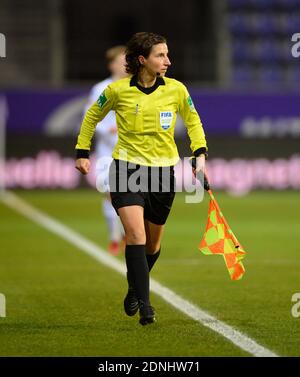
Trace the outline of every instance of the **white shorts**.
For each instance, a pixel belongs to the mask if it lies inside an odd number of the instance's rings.
[[[110,157],[105,156],[107,157],[102,157],[98,158],[96,168],[96,186],[98,191],[102,193],[107,193],[110,191],[109,184],[109,170],[111,163],[114,160]]]

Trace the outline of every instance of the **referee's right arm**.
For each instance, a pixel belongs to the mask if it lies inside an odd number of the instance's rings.
[[[88,174],[90,166],[89,157],[89,153],[91,145],[91,141],[95,132],[95,129],[98,123],[106,116],[108,112],[114,108],[114,99],[115,101],[114,93],[110,85],[102,92],[97,101],[92,105],[86,113],[83,120],[78,137],[76,147],[76,168],[83,174]]]

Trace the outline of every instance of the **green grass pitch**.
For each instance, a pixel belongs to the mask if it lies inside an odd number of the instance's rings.
[[[123,300],[126,290],[125,278],[105,267],[62,239],[10,209],[0,202],[0,290],[7,298],[7,318],[0,318],[0,356],[245,356],[249,355],[218,334],[187,317],[166,303],[158,296],[152,293],[152,304],[156,308],[158,323],[145,327],[139,326],[137,317],[129,318],[123,312]],[[254,192],[245,197],[235,198],[217,192],[216,197],[229,224],[247,252],[244,262],[246,273],[241,281],[231,282],[222,257],[202,255],[197,248],[204,231],[207,215],[208,198],[201,204],[184,204],[184,194],[177,194],[174,205],[165,230],[161,256],[151,273],[153,278],[219,319],[243,332],[265,347],[282,356],[300,356],[300,318],[294,318],[291,314],[291,296],[300,290],[300,201],[298,192]],[[71,191],[23,191],[17,192],[22,198],[104,248],[108,242],[106,226],[101,213],[100,194],[91,190]]]

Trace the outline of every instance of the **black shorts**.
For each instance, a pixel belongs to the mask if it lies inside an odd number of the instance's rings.
[[[114,160],[110,166],[109,177],[110,193],[112,204],[117,213],[119,208],[134,205],[138,205],[144,207],[144,218],[157,225],[164,225],[170,212],[175,195],[176,184],[173,166],[167,167],[149,167],[130,163],[126,161]]]

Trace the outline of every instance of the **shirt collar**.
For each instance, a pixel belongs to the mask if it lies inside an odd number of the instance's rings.
[[[155,90],[159,85],[165,85],[165,81],[164,81],[163,77],[158,76],[156,79],[155,83],[152,87],[146,88],[145,88],[138,84],[138,77],[137,75],[133,75],[130,81],[130,86],[135,86],[142,91],[148,92],[151,91],[151,92]]]

